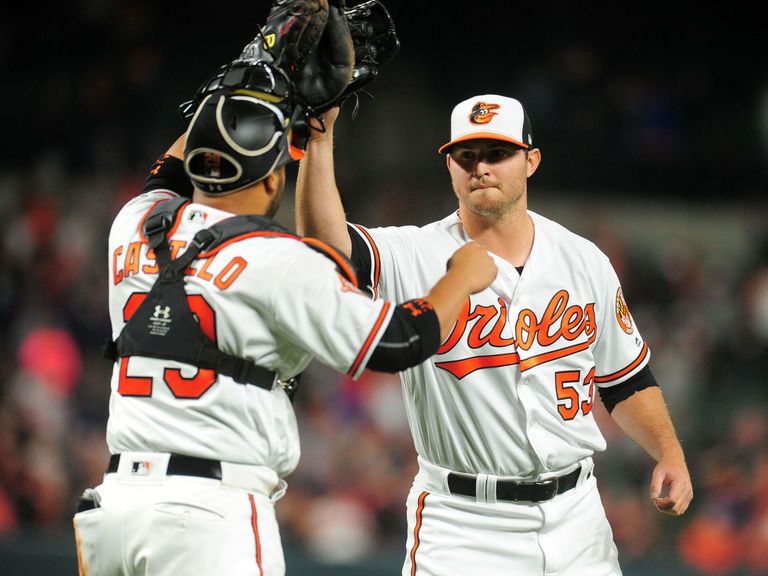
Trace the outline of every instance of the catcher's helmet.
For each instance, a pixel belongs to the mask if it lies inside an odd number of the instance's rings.
[[[223,195],[235,192],[260,181],[273,171],[288,163],[301,159],[308,140],[310,130],[308,116],[300,105],[290,106],[287,101],[270,102],[246,90],[227,93],[220,92],[207,95],[198,107],[188,129],[184,153],[185,170],[195,186],[210,195]]]

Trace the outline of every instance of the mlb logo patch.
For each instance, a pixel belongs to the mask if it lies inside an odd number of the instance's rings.
[[[149,474],[150,470],[150,462],[146,461],[132,461],[131,472],[132,474],[145,476]]]

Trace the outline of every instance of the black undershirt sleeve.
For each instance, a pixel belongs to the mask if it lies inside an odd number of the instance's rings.
[[[396,306],[394,313],[382,337],[368,361],[367,368],[376,371],[393,373],[401,371],[421,363],[436,352],[440,344],[440,328],[437,316],[432,306],[427,301],[420,299],[415,299]]]
[[[166,154],[154,163],[146,179],[143,193],[158,189],[170,190],[184,197],[191,199],[193,194],[193,186],[184,169],[183,161],[177,157]]]
[[[614,409],[616,405],[625,400],[635,393],[648,387],[659,386],[651,371],[649,366],[645,366],[640,372],[623,382],[614,386],[603,388],[598,388],[601,400],[609,413]]]
[[[352,246],[350,259],[356,271],[357,279],[359,288],[363,290],[370,295],[373,296],[373,288],[371,285],[371,272],[372,264],[368,245],[352,225],[347,224],[348,231]]]

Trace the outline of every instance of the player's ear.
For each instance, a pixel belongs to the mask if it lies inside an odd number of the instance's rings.
[[[541,154],[540,149],[536,148],[528,151],[527,158],[527,177],[532,176],[537,169],[541,161]]]
[[[275,172],[272,172],[265,177],[264,182],[265,191],[270,195],[273,193],[276,187],[277,177]]]
[[[285,173],[284,167],[282,167],[267,175],[267,176],[264,180],[265,191],[270,195],[271,195],[278,191],[282,192],[282,186],[284,185]]]

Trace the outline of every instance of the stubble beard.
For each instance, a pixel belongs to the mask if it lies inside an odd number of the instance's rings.
[[[474,214],[490,221],[500,221],[521,209],[525,193],[525,181],[518,183],[514,183],[505,186],[498,183],[485,188],[473,188],[470,184],[466,193],[462,194],[454,190],[461,204],[468,210]]]

